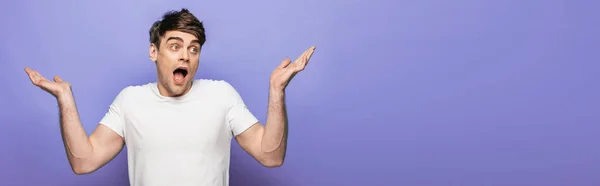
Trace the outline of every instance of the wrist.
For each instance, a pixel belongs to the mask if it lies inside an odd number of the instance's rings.
[[[273,98],[283,97],[285,93],[286,92],[282,89],[279,89],[271,88],[269,92],[270,97]]]
[[[67,99],[66,100],[72,99],[73,95],[71,90],[69,89],[65,90],[64,90],[57,92],[56,97],[59,101]]]
[[[279,88],[271,86],[269,92],[273,94],[283,94],[285,92],[283,88]]]

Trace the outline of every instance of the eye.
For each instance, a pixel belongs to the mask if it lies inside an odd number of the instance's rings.
[[[171,49],[174,50],[178,50],[179,49],[179,45],[175,44],[173,44],[172,46],[171,44]]]
[[[190,52],[194,53],[198,53],[198,48],[196,47],[191,47],[190,50]]]

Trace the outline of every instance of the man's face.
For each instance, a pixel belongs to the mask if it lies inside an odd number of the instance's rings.
[[[164,96],[174,97],[183,95],[189,91],[194,77],[198,67],[201,47],[197,37],[189,33],[178,31],[167,31],[164,36],[160,40],[160,48],[157,50],[156,46],[152,44],[150,48],[150,54],[151,60],[156,62],[159,83],[158,86],[160,93]]]

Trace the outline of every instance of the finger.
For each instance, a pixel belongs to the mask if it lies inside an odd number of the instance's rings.
[[[294,71],[297,72],[302,71],[304,68],[306,63],[307,55],[305,54],[306,55],[302,55],[294,65]]]
[[[297,65],[297,64],[301,63],[306,53],[302,53],[299,57],[294,60],[293,65]]]
[[[32,78],[36,77],[35,74],[36,71],[32,69],[28,68],[25,68],[25,71],[28,75],[29,76]]]
[[[301,56],[297,58],[296,62],[298,63],[302,63],[301,64],[303,67],[312,55],[314,52],[315,47],[313,46],[309,48],[310,49],[305,50]]]
[[[38,72],[37,71],[33,71],[33,74],[37,82],[38,81],[45,80],[45,78]]]
[[[62,82],[63,81],[59,76],[55,76],[54,79],[55,82]]]
[[[44,80],[44,78],[36,71],[31,69],[27,69],[29,77],[33,84],[38,86],[40,85],[40,81]]]
[[[287,81],[290,81],[292,76],[294,76],[294,75],[297,71],[296,72],[295,68],[286,68],[283,74],[286,77],[284,78],[289,80]]]
[[[48,86],[49,85],[47,84],[52,82],[42,76],[38,73],[34,73],[35,79],[35,80],[34,84],[40,87],[44,87]]]
[[[287,58],[283,60],[278,67],[279,68],[284,68],[288,66],[291,62],[291,59]]]
[[[312,49],[312,47],[308,49],[303,52],[297,59],[298,60],[302,59],[302,58],[308,54]]]
[[[314,53],[314,52],[316,49],[316,47],[314,46],[312,46],[307,58],[307,62],[308,62]]]
[[[297,67],[296,72],[298,72],[304,70],[304,69],[311,57],[314,52],[315,47],[314,46],[305,51],[305,53],[299,59],[298,63],[296,67]]]
[[[28,76],[32,82],[33,83],[37,82],[36,81],[36,79],[34,75],[33,70],[29,68],[25,68],[25,70]]]
[[[316,48],[317,47],[312,46],[308,51],[305,57],[304,61],[304,65],[306,65],[312,56]]]
[[[48,80],[44,79],[40,80],[39,79],[37,83],[36,81],[37,86],[38,86],[43,89],[48,90],[48,87],[50,87],[50,85],[52,82]]]

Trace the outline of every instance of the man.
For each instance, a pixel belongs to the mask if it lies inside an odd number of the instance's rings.
[[[229,185],[230,141],[234,137],[241,147],[265,167],[277,167],[283,164],[286,150],[287,130],[287,119],[284,101],[284,91],[289,82],[296,73],[303,70],[316,48],[311,47],[306,51],[292,64],[290,59],[286,59],[271,73],[267,121],[265,126],[261,125],[252,113],[248,110],[241,97],[231,85],[224,81],[201,79],[193,79],[197,71],[201,49],[206,39],[203,24],[185,8],[180,11],[167,12],[160,21],[155,22],[150,29],[150,59],[155,62],[158,76],[158,82],[126,87],[117,95],[106,114],[91,135],[87,136],[79,118],[70,84],[56,75],[53,81],[48,80],[32,69],[24,68],[33,84],[56,96],[59,105],[61,130],[68,159],[73,171],[77,174],[86,174],[94,172],[115,157],[127,143],[130,184],[135,186],[172,185],[204,185],[208,186]]]

